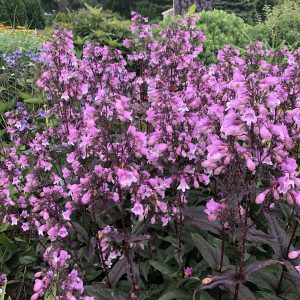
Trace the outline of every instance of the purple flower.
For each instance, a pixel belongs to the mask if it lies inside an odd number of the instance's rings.
[[[125,169],[118,169],[117,172],[118,179],[121,186],[124,187],[130,187],[132,184],[137,182],[138,180],[138,179],[134,174],[134,173]]]
[[[132,209],[131,210],[133,213],[141,218],[145,217],[144,216],[144,210],[143,205],[139,202],[135,202],[135,203]]]
[[[191,267],[186,267],[184,270],[184,277],[187,278],[192,276],[193,274],[193,268]]]
[[[216,221],[219,213],[224,207],[224,205],[222,204],[220,204],[214,201],[214,199],[210,199],[206,204],[206,209],[204,211],[208,216],[209,221]]]

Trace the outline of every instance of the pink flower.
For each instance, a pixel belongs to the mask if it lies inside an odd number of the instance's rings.
[[[256,199],[255,200],[256,204],[262,204],[264,202],[266,195],[271,191],[268,189],[263,192],[257,195]]]
[[[131,210],[134,214],[142,218],[144,217],[144,210],[143,205],[139,202],[135,202],[134,206]]]
[[[280,78],[278,77],[273,77],[269,76],[271,77],[267,77],[261,80],[261,84],[266,85],[275,85],[280,82]]]
[[[72,210],[70,209],[66,210],[66,211],[62,213],[63,218],[66,220],[70,220],[70,215],[72,214]]]
[[[246,163],[247,167],[250,171],[254,171],[256,168],[256,166],[252,159],[248,158],[247,157]]]
[[[209,221],[216,221],[217,217],[219,213],[224,207],[224,205],[216,202],[215,203],[214,199],[210,199],[206,204],[206,209],[204,211],[208,216]]]
[[[298,251],[292,251],[288,254],[288,258],[292,260],[297,258],[300,254],[300,253],[299,249]]]
[[[268,129],[264,126],[261,126],[260,129],[260,135],[263,139],[267,140],[271,140],[272,136],[272,135]]]
[[[171,221],[171,217],[169,215],[165,215],[161,217],[162,225],[164,227]]]
[[[28,223],[26,222],[22,224],[22,228],[24,231],[28,231],[30,228]]]
[[[91,191],[88,191],[83,195],[81,200],[83,204],[85,204],[89,203],[91,196]]]
[[[117,174],[119,181],[120,185],[123,187],[130,187],[132,184],[137,182],[138,180],[138,179],[134,174],[134,173],[129,171],[125,169],[119,169],[117,170]]]
[[[186,267],[184,270],[184,277],[187,278],[192,276],[193,274],[193,268],[191,267]]]
[[[251,124],[255,124],[257,122],[257,118],[253,109],[251,108],[250,108],[246,109],[246,110],[241,118],[241,119],[247,123],[247,126],[251,126]]]
[[[43,289],[44,285],[43,281],[39,279],[35,279],[34,290],[36,292],[38,292]]]
[[[61,227],[59,231],[58,230],[58,235],[63,238],[67,236],[68,234],[68,232],[66,228],[65,227]]]
[[[182,191],[183,193],[187,190],[191,188],[187,185],[187,184],[184,178],[182,177],[180,180],[180,184],[177,188],[177,189]]]

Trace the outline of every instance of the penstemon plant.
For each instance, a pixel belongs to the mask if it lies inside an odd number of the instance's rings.
[[[161,31],[157,41],[152,36],[153,25],[137,14],[133,14],[132,30],[137,39],[123,41],[130,53],[125,59],[119,50],[96,44],[86,44],[81,59],[75,56],[72,32],[64,30],[56,30],[51,41],[44,44],[40,57],[44,71],[36,83],[48,96],[48,107],[46,111],[30,112],[21,104],[6,115],[11,144],[2,143],[0,166],[1,212],[4,223],[19,228],[43,247],[43,262],[36,269],[32,300],[50,297],[57,299],[155,299],[162,293],[161,299],[190,299],[200,294],[213,299],[253,299],[269,296],[280,297],[288,290],[292,296],[299,295],[300,269],[297,262],[300,247],[297,243],[300,199],[299,158],[300,114],[300,50],[291,52],[283,48],[277,52],[265,50],[260,42],[250,46],[244,56],[229,47],[219,51],[218,62],[207,69],[198,58],[206,38],[196,27],[197,16],[187,16],[180,24]],[[272,275],[270,287],[264,287],[251,274],[261,274],[265,267]],[[166,291],[156,286],[163,283]]]

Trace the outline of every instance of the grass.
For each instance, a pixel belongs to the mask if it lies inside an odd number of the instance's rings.
[[[34,51],[38,50],[41,46],[44,40],[43,36],[38,34],[38,32],[34,30],[30,30],[19,26],[14,29],[11,27],[0,24],[0,53],[9,53],[13,52],[17,48],[27,51]]]

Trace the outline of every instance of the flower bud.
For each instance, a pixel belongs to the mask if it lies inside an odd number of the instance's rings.
[[[299,256],[300,252],[300,251],[292,251],[288,254],[288,258],[291,259],[295,259]]]

